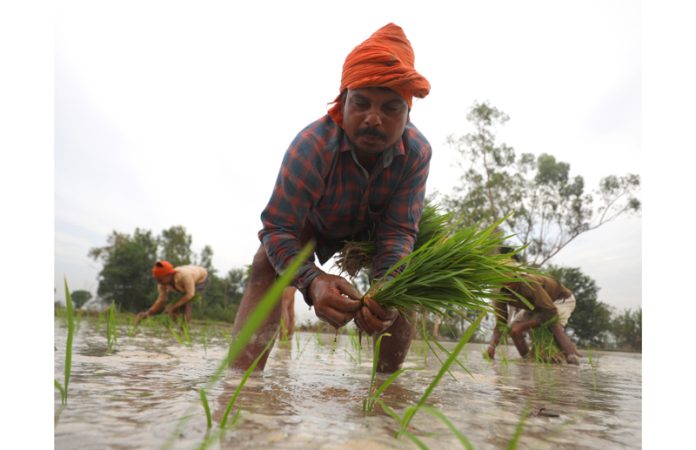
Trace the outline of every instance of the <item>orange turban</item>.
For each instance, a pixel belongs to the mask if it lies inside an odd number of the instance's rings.
[[[369,38],[359,45],[346,57],[343,67],[340,89],[341,94],[345,89],[355,89],[365,87],[385,87],[393,90],[405,100],[410,109],[413,97],[423,98],[428,95],[430,88],[429,82],[414,69],[415,58],[413,50],[401,27],[390,23],[375,32]],[[340,93],[328,112],[337,124],[342,125],[343,113],[343,107]]]
[[[152,269],[153,276],[157,279],[161,278],[167,275],[175,272],[173,265],[167,261],[161,260],[154,265]]]

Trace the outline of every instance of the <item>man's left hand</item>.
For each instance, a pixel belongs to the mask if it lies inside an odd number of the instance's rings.
[[[374,300],[365,295],[363,305],[355,316],[355,322],[358,328],[370,335],[381,334],[393,325],[399,314],[397,310],[393,308],[387,309],[383,308]]]

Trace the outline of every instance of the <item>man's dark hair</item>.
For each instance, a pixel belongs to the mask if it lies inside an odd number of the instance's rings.
[[[513,248],[508,246],[501,246],[499,250],[500,254],[508,254],[513,252]],[[519,254],[516,253],[511,255],[511,258],[517,262],[521,262],[521,258],[520,258]]]

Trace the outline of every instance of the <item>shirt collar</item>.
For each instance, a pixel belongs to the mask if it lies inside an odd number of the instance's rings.
[[[402,139],[400,139],[390,148],[384,151],[382,161],[383,159],[383,168],[389,167],[392,163],[395,156],[405,154],[405,149],[402,136]],[[351,151],[353,147],[344,132],[339,148],[339,152],[344,152]]]

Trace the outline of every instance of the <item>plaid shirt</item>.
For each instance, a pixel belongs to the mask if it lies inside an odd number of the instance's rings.
[[[369,175],[359,164],[345,133],[327,114],[308,126],[298,134],[285,154],[271,198],[261,215],[263,228],[259,233],[259,237],[276,272],[281,273],[302,248],[298,239],[307,221],[319,242],[316,251],[322,264],[337,250],[321,253],[320,245],[323,241],[334,242],[349,238],[368,229],[373,230],[377,250],[372,269],[372,277],[380,277],[392,265],[412,251],[423,207],[426,183],[432,150],[424,136],[409,121],[401,139],[392,148],[383,152]],[[294,284],[305,296],[305,300],[310,303],[306,291],[312,280],[322,272],[313,262],[313,257],[298,270]]]

